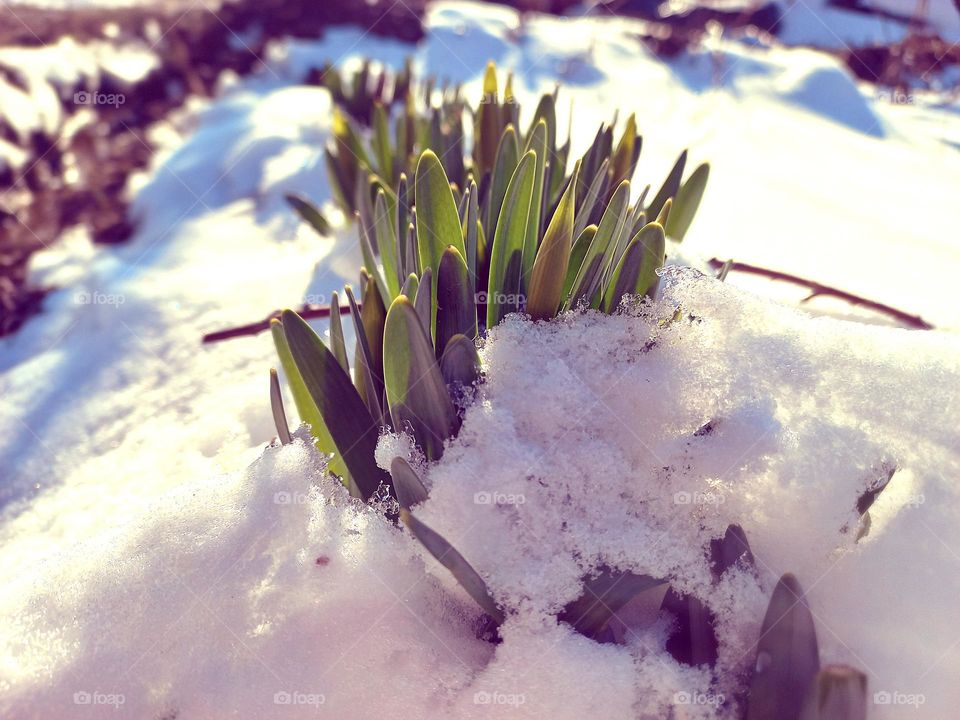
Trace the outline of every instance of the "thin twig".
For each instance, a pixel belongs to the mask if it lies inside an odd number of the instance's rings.
[[[203,336],[202,343],[207,344],[244,336],[249,336],[258,334],[269,329],[271,320],[279,318],[282,312],[278,310],[273,312],[261,321],[240,326],[233,327],[209,333]],[[328,304],[321,305],[311,304],[303,306],[295,311],[304,319],[316,319],[330,317],[332,307]],[[350,313],[350,305],[340,305],[339,310],[341,315]]]
[[[762,276],[773,280],[791,283],[808,289],[811,293],[800,302],[804,303],[818,296],[834,297],[853,305],[866,308],[887,316],[910,328],[929,330],[935,327],[917,315],[913,315],[887,305],[813,281],[790,274],[741,262],[730,261],[729,270],[737,272]],[[710,266],[715,269],[723,268],[727,261],[713,258],[708,261]]]

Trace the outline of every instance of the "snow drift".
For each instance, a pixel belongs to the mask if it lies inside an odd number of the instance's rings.
[[[957,573],[959,437],[952,419],[960,388],[960,341],[953,337],[808,318],[687,270],[669,270],[661,300],[611,316],[573,312],[552,323],[534,323],[514,315],[493,332],[482,350],[486,377],[456,439],[425,477],[432,496],[413,512],[445,535],[481,573],[508,615],[500,646],[476,639],[478,611],[458,585],[407,535],[324,476],[324,460],[300,439],[288,447],[271,447],[244,473],[207,479],[171,492],[145,517],[115,527],[27,572],[0,604],[0,713],[7,717],[385,717],[400,712],[407,717],[664,717],[673,705],[687,717],[732,717],[769,593],[781,572],[794,571],[804,584],[816,619],[823,661],[857,665],[869,675],[874,718],[900,717],[908,701],[918,717],[943,718],[960,699],[950,672],[960,660],[953,619],[960,578]],[[667,613],[621,646],[597,645],[555,620],[556,610],[579,594],[581,578],[602,566],[666,575],[708,604],[718,618],[719,659],[716,671],[679,665],[663,648],[672,622]],[[756,573],[740,568],[712,586],[702,550],[733,521],[745,527],[756,561]],[[870,532],[857,542],[857,500],[890,466],[898,470],[871,510]],[[389,436],[381,442],[380,461],[406,447]]]

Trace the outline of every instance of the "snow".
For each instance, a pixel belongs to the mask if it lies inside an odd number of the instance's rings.
[[[104,78],[111,78],[118,87],[126,87],[143,79],[159,65],[159,57],[142,43],[113,44],[101,41],[79,44],[71,37],[62,37],[54,43],[37,47],[0,47],[0,66],[14,73],[19,85],[0,76],[0,120],[5,120],[14,129],[21,144],[25,144],[33,131],[41,131],[51,138],[58,137],[65,121],[65,114],[61,102],[88,106],[99,101],[90,93],[96,93]],[[102,96],[105,103],[109,96]]]
[[[44,312],[0,344],[0,568],[0,715],[7,717],[297,717],[386,717],[401,709],[410,717],[662,717],[677,697],[731,696],[777,574],[791,569],[809,591],[825,659],[847,661],[869,672],[871,691],[924,696],[916,718],[946,718],[959,699],[949,672],[960,660],[950,618],[957,591],[957,404],[960,310],[950,297],[960,265],[952,190],[960,168],[956,103],[926,95],[900,106],[855,83],[836,62],[810,51],[716,39],[667,63],[650,55],[626,20],[527,17],[522,27],[513,10],[448,1],[432,6],[426,43],[416,49],[340,28],[317,42],[278,42],[268,53],[272,73],[229,84],[213,103],[196,103],[150,134],[164,148],[150,173],[135,184],[139,232],[125,247],[93,247],[80,232],[34,259],[34,280],[61,287],[47,298]],[[513,318],[483,348],[488,382],[443,461],[425,472],[433,495],[416,514],[448,537],[479,570],[510,614],[499,647],[474,639],[475,607],[454,581],[403,532],[352,503],[321,475],[322,460],[302,443],[264,449],[274,434],[267,398],[267,369],[276,363],[268,334],[202,347],[202,333],[253,320],[355,282],[360,261],[351,227],[323,239],[297,223],[281,199],[287,189],[330,200],[321,157],[331,107],[325,91],[295,84],[309,63],[372,56],[396,66],[412,51],[418,70],[462,80],[473,97],[487,58],[516,71],[516,91],[529,113],[537,95],[562,81],[561,104],[575,102],[574,151],[584,149],[601,121],[637,110],[645,143],[636,178],[658,184],[682,149],[712,164],[710,188],[683,247],[684,258],[731,257],[807,276],[920,314],[945,330],[921,333],[806,317],[741,289],[788,301],[777,287],[732,275],[724,285],[680,273],[653,310],[608,318],[576,316],[546,327]],[[721,659],[716,673],[679,666],[662,650],[666,618],[624,646],[598,646],[552,620],[551,613],[578,593],[580,575],[601,563],[681,575],[686,590],[704,595],[723,617]],[[758,561],[759,578],[734,575],[709,592],[700,549],[731,521],[744,525]],[[855,501],[886,462],[901,468],[872,509],[871,533],[855,544]],[[665,328],[654,350],[640,353],[652,323],[677,302],[700,319]],[[476,493],[523,495],[524,503],[474,505]],[[378,461],[410,450],[401,438],[382,441]],[[810,310],[865,319],[867,314],[816,302]],[[893,704],[872,707],[871,718],[901,718]],[[692,439],[695,430],[716,417],[715,432]],[[711,718],[715,703],[685,708]]]
[[[808,45],[839,50],[849,50],[854,47],[903,41],[909,30],[907,23],[884,17],[849,11],[831,5],[830,0],[786,0],[780,5],[784,8],[779,38],[787,45]],[[928,27],[950,41],[960,40],[960,12],[950,0],[929,0],[925,17]],[[861,4],[865,7],[891,13],[907,18],[913,17],[923,0],[865,0]]]
[[[782,571],[795,570],[806,586],[817,622],[824,661],[853,663],[870,672],[872,689],[924,697],[923,717],[943,717],[959,698],[951,670],[960,659],[954,636],[952,599],[959,590],[951,547],[957,542],[960,448],[951,412],[960,398],[960,340],[950,335],[870,327],[807,317],[688,271],[674,273],[658,305],[611,317],[588,312],[543,325],[513,317],[495,331],[483,350],[487,379],[456,440],[426,477],[432,497],[415,513],[450,538],[487,579],[491,590],[510,615],[497,648],[474,637],[478,612],[450,577],[407,536],[323,475],[323,460],[300,439],[288,447],[271,447],[244,473],[193,477],[137,513],[103,522],[97,533],[71,547],[62,547],[38,569],[20,554],[1,600],[5,715],[100,717],[112,697],[129,716],[291,717],[316,713],[374,719],[401,707],[415,717],[614,717],[662,717],[678,697],[705,698],[702,717],[733,717],[721,700],[735,695],[772,586]],[[677,577],[679,586],[709,602],[719,620],[720,659],[716,673],[677,664],[663,649],[668,617],[622,646],[600,646],[552,620],[551,614],[579,594],[580,577],[603,565]],[[759,575],[736,569],[713,589],[703,551],[730,521],[746,527]],[[901,468],[873,511],[876,521],[860,544],[850,530],[857,498],[880,471],[881,461]],[[657,332],[655,321],[679,305],[692,316]],[[653,332],[657,343],[645,353],[638,349]],[[877,704],[874,717],[898,717]],[[693,436],[709,420],[715,431]]]

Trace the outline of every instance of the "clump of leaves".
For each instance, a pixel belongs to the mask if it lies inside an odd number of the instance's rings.
[[[337,110],[327,160],[336,201],[355,218],[363,262],[360,274],[360,304],[349,286],[345,290],[357,341],[351,367],[339,314],[331,313],[329,346],[292,310],[273,323],[273,336],[300,415],[309,424],[318,448],[331,458],[329,468],[361,499],[393,497],[401,521],[456,578],[496,627],[506,618],[479,575],[456,549],[409,510],[428,496],[424,485],[410,465],[398,458],[387,474],[373,460],[377,439],[384,428],[410,433],[428,463],[441,459],[446,442],[457,434],[461,421],[457,402],[482,376],[476,341],[511,312],[525,312],[535,320],[548,321],[567,309],[588,308],[615,313],[625,296],[655,296],[668,238],[681,242],[691,223],[706,186],[710,167],[701,164],[684,182],[687,154],[683,152],[651,201],[649,184],[634,197],[632,179],[643,143],[632,115],[616,138],[613,124],[601,126],[585,154],[570,159],[570,138],[559,144],[555,94],[544,94],[525,128],[508,77],[501,97],[495,66],[487,67],[480,104],[471,109],[456,88],[418,95],[409,81],[405,101],[394,104],[396,113],[374,96],[368,133],[349,110]],[[712,618],[699,600],[673,592],[669,579],[605,570],[584,580],[584,593],[558,616],[583,634],[601,642],[622,642],[632,628],[621,618],[652,618],[665,606],[679,619],[672,651],[680,661],[699,664],[717,660]],[[785,575],[774,594],[748,705],[751,720],[798,717],[819,670],[813,624],[796,581]],[[713,547],[711,561],[718,577],[736,564],[752,562],[743,530],[735,526]],[[299,198],[290,202],[307,222],[324,233],[322,218],[309,201]],[[853,691],[833,676],[823,681],[826,695]],[[473,147],[465,151],[463,118],[472,122]],[[785,592],[798,600],[787,608]]]
[[[346,290],[357,340],[352,375],[339,315],[331,318],[329,348],[295,313],[287,312],[274,325],[274,338],[301,417],[309,422],[319,448],[334,458],[331,467],[361,498],[368,499],[391,480],[373,463],[372,450],[381,428],[410,432],[428,460],[440,459],[445,442],[457,432],[460,420],[453,401],[477,380],[481,371],[475,341],[510,312],[526,312],[536,320],[548,320],[567,308],[588,307],[614,313],[625,295],[654,295],[664,258],[667,229],[676,213],[685,214],[684,231],[703,193],[708,167],[703,164],[684,184],[685,151],[649,204],[649,185],[633,200],[631,179],[643,144],[631,115],[615,144],[613,125],[602,125],[589,149],[567,169],[571,139],[558,144],[556,93],[543,95],[526,130],[520,130],[520,111],[508,76],[501,99],[496,69],[491,63],[485,72],[483,97],[476,109],[469,108],[456,88],[420,94],[404,74],[405,101],[397,105],[392,136],[387,108],[369,94],[369,72],[354,82],[353,98],[362,95],[374,105],[369,133],[345,109],[335,112],[332,144],[327,155],[336,197],[355,216],[362,261],[359,304],[349,286]],[[288,199],[301,216],[321,233],[327,225],[315,207],[301,196]],[[464,150],[463,115],[472,117],[474,141],[471,153]],[[439,95],[439,105],[422,107],[417,101]]]

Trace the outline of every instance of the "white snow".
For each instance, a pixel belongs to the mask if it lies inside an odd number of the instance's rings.
[[[922,314],[941,328],[960,329],[953,289],[960,266],[953,189],[960,174],[956,104],[927,96],[901,107],[854,83],[837,63],[807,50],[741,45],[719,38],[666,64],[649,54],[626,21],[528,17],[522,28],[513,10],[447,1],[433,6],[426,43],[417,49],[341,28],[319,42],[280,42],[270,52],[271,73],[234,84],[211,105],[193,107],[152,134],[166,148],[137,191],[138,235],[125,247],[95,248],[79,233],[34,260],[35,280],[58,285],[41,314],[0,344],[0,578],[0,715],[7,717],[272,717],[386,717],[400,708],[410,717],[660,717],[677,692],[730,693],[777,573],[792,569],[810,593],[825,658],[857,664],[871,676],[871,691],[924,695],[916,717],[942,719],[959,701],[949,672],[960,660],[949,618],[957,591],[956,527],[958,340],[952,331],[920,333],[809,319],[735,289],[736,284],[781,299],[779,287],[731,275],[728,284],[678,279],[655,316],[676,300],[702,320],[670,327],[652,352],[638,353],[650,330],[647,317],[575,317],[548,327],[511,320],[484,349],[488,382],[446,458],[427,475],[434,495],[417,514],[443,532],[475,564],[511,615],[496,649],[473,637],[473,602],[403,533],[356,506],[320,477],[322,462],[301,444],[264,450],[274,433],[267,400],[267,368],[276,364],[268,334],[202,348],[202,333],[253,320],[355,281],[360,262],[352,227],[324,240],[298,224],[281,200],[288,189],[329,200],[321,152],[328,131],[329,97],[292,81],[308,63],[371,56],[396,65],[413,51],[418,70],[465,81],[467,96],[476,95],[487,58],[516,71],[516,89],[529,113],[538,94],[562,81],[561,105],[575,101],[574,151],[583,150],[601,121],[636,110],[645,142],[636,179],[658,184],[682,148],[713,166],[704,205],[683,246],[684,256],[730,257],[793,272]],[[661,650],[665,621],[625,647],[597,646],[548,618],[577,592],[579,574],[601,562],[683,575],[688,591],[705,592],[704,568],[693,551],[733,520],[744,525],[757,556],[760,579],[733,578],[708,598],[724,616],[721,667],[715,675],[678,666]],[[885,460],[902,468],[874,507],[871,533],[853,544],[854,502]],[[524,493],[523,505],[475,506],[476,492]],[[860,311],[814,303],[812,310],[874,319]],[[712,418],[723,418],[712,435],[691,440],[693,431]],[[876,705],[870,717],[901,717],[902,707]],[[674,505],[676,492],[722,502]],[[74,693],[89,693],[90,706],[75,704]]]
[[[70,37],[62,37],[55,43],[38,47],[0,47],[0,66],[16,73],[22,88],[0,77],[0,118],[7,121],[24,144],[32,131],[40,131],[53,139],[59,135],[65,121],[62,103],[73,103],[77,105],[95,105],[97,101],[107,102],[109,95],[96,96],[104,78],[109,78],[122,88],[145,78],[159,63],[158,56],[142,43],[113,44],[101,41],[80,44]]]

